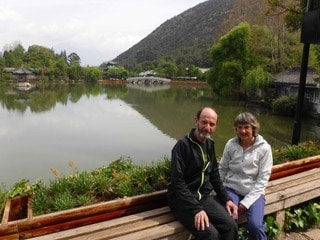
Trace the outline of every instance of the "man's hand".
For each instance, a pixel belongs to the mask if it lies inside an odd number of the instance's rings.
[[[230,216],[234,219],[236,219],[236,218],[238,215],[238,207],[230,200],[226,202],[226,208]]]
[[[195,215],[194,220],[195,227],[198,231],[202,230],[203,232],[205,229],[205,228],[209,227],[209,220],[207,215],[205,211],[203,210],[199,212]]]

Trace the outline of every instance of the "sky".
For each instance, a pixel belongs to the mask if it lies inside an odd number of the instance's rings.
[[[82,66],[97,66],[106,61],[110,61],[133,46],[148,35],[154,30],[167,20],[172,18],[206,0],[0,0],[0,53],[9,48],[19,43],[27,50],[30,45],[38,45],[52,49],[57,53],[65,49],[68,55],[73,52],[77,53],[81,60]]]

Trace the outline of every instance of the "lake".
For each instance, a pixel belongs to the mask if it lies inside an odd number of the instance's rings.
[[[148,164],[170,156],[170,152],[177,139],[186,134],[194,124],[194,116],[197,110],[204,106],[211,106],[216,109],[220,117],[218,129],[213,137],[216,141],[217,155],[221,156],[224,145],[229,138],[234,136],[233,119],[241,111],[250,111],[255,114],[261,124],[261,133],[275,149],[291,143],[293,118],[274,116],[265,109],[249,106],[241,102],[220,100],[216,99],[209,88],[205,85],[184,84],[178,85],[160,85],[154,86],[123,84],[95,84],[91,85],[79,84],[53,84],[40,86],[34,89],[26,91],[20,91],[11,86],[1,86],[0,97],[0,133],[1,155],[0,181],[9,187],[24,178],[33,182],[40,178],[46,180],[55,178],[50,168],[55,168],[63,174],[71,174],[71,169],[68,164],[69,160],[73,160],[79,171],[88,170],[107,165],[111,162],[122,157],[131,159],[136,164]],[[318,121],[314,119],[304,119],[302,126],[301,141],[312,139],[316,141],[320,137]]]

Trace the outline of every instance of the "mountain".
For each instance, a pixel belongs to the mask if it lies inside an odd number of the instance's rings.
[[[146,37],[129,49],[112,60],[120,63],[128,69],[133,69],[137,64],[141,64],[144,69],[162,59],[161,58],[179,63],[192,64],[201,67],[211,67],[210,53],[210,49],[214,43],[218,41],[221,36],[241,21],[247,21],[250,23],[264,22],[263,17],[258,18],[258,16],[263,16],[262,12],[263,0],[209,0],[195,6],[168,20],[162,24]]]

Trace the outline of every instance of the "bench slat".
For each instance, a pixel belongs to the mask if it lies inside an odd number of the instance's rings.
[[[37,240],[68,239],[72,239],[79,236],[82,236],[100,231],[107,229],[114,228],[126,224],[128,224],[144,220],[150,218],[165,214],[170,213],[170,209],[166,205],[166,207],[159,208],[127,216],[114,219],[107,221],[97,223],[70,229],[37,237],[32,238],[30,239]]]
[[[127,234],[134,233],[138,233],[143,231],[144,230],[149,229],[155,226],[165,226],[166,224],[170,224],[170,222],[175,221],[176,221],[172,214],[168,214],[160,216],[159,216],[141,221],[136,222],[129,224],[125,224],[121,226],[116,227],[98,231],[90,234],[86,234],[85,236],[92,240],[108,239],[112,239],[118,237],[122,238],[122,236]],[[78,236],[80,237],[73,238],[71,239],[78,240],[76,239],[82,240],[84,236]],[[131,238],[134,239],[136,238]]]
[[[312,182],[302,183],[296,184],[295,186],[281,190],[282,191],[275,192],[267,195],[267,204],[273,203],[274,202],[295,196],[300,195],[306,192],[313,191],[315,191],[314,190],[316,186],[320,186],[320,179],[316,179],[318,180],[310,181]],[[299,204],[299,202],[295,203],[298,204]]]
[[[269,193],[275,192],[288,188],[296,186],[302,182],[308,182],[316,179],[320,179],[320,168],[318,169],[314,169],[310,172],[308,171],[300,174],[300,173],[295,175],[291,177],[286,177],[282,179],[278,179],[273,181],[270,181],[266,189],[266,195],[271,194]]]
[[[270,181],[266,189],[266,195],[270,194],[274,192],[289,188],[298,185],[296,184],[304,183],[312,181],[316,179],[320,179],[320,167],[319,169],[315,169],[301,173],[293,175],[292,177],[286,177],[281,179],[273,180],[275,181]]]
[[[184,232],[183,236],[184,235],[188,236],[191,234],[184,230],[185,229],[181,223],[177,221],[174,221],[167,224],[154,227],[141,231],[132,233],[130,234],[120,236],[115,238],[110,238],[113,240],[152,240],[159,239],[163,238],[167,236],[178,236],[175,234],[178,234]]]

